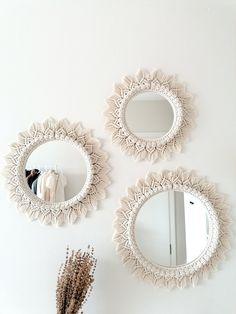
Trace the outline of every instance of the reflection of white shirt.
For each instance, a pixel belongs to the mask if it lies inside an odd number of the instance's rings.
[[[65,201],[65,194],[64,190],[67,183],[66,177],[62,173],[58,173],[52,170],[53,171],[49,171],[49,173],[46,179],[46,188],[49,189],[49,202],[61,202]]]
[[[50,172],[46,172],[39,176],[37,186],[37,196],[42,199],[46,201],[49,201],[50,199],[50,192],[48,188],[46,187],[46,183],[49,173]]]

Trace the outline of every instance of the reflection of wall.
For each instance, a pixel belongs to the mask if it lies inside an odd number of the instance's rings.
[[[27,163],[26,168],[29,169],[36,168],[40,170],[51,169],[58,170],[63,173],[66,177],[67,183],[65,187],[65,199],[67,200],[71,198],[76,195],[80,191],[84,184],[86,179],[86,166],[85,161],[83,157],[76,147],[66,142],[60,141],[52,141],[44,144],[38,147],[30,156]]]
[[[150,259],[154,264],[158,263],[162,265],[171,265],[170,248],[170,229],[169,204],[169,196],[167,192],[165,193],[161,193],[149,199],[141,208],[136,220],[137,227],[135,231],[136,236],[136,240],[140,249],[144,255]]]
[[[173,121],[173,111],[171,106],[166,99],[156,101],[152,100],[136,100],[135,99],[129,103],[127,107],[126,114],[126,119],[128,127],[134,132],[143,133],[141,132],[153,133],[157,132],[158,133],[165,133],[171,128]]]

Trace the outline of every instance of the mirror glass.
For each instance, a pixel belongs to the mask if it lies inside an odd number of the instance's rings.
[[[166,191],[155,195],[146,201],[140,209],[136,219],[135,230],[135,235],[137,244],[140,250],[145,257],[154,264],[172,267],[191,262],[199,256],[203,251],[207,244],[209,232],[209,225],[208,221],[207,210],[201,201],[190,193],[174,191]]]
[[[125,116],[127,125],[130,131],[137,136],[146,139],[150,139],[159,138],[166,134],[171,128],[174,122],[174,114],[173,109],[171,105],[167,99],[155,92],[144,92],[137,95],[131,99],[127,105]]]
[[[29,157],[26,165],[25,174],[29,187],[34,194],[45,201],[50,203],[54,203],[66,201],[72,198],[80,192],[86,182],[87,174],[87,169],[85,160],[78,148],[71,144],[64,141],[53,141],[43,144],[35,149]]]

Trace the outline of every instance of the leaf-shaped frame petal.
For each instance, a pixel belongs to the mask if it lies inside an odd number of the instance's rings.
[[[121,83],[114,86],[114,93],[111,97],[107,99],[108,108],[105,113],[106,121],[106,129],[111,133],[113,142],[120,144],[122,150],[129,155],[133,155],[136,159],[141,160],[147,159],[155,162],[161,159],[169,158],[171,154],[182,149],[182,145],[186,138],[189,130],[192,125],[194,115],[192,105],[192,96],[186,91],[184,86],[177,82],[176,77],[163,74],[160,70],[152,72],[140,70],[136,75],[124,77]],[[144,139],[137,136],[129,130],[125,117],[125,113],[127,105],[131,99],[138,94],[151,91],[155,92],[167,99],[171,105],[174,112],[174,121],[172,127],[166,134],[159,138],[155,139]]]
[[[151,173],[144,179],[140,179],[136,185],[128,189],[128,195],[121,199],[121,206],[116,213],[114,240],[116,244],[117,251],[125,265],[129,267],[131,271],[143,279],[148,281],[160,287],[174,288],[175,287],[183,288],[189,285],[196,285],[201,278],[206,279],[210,271],[214,270],[221,259],[223,259],[225,252],[229,247],[229,243],[231,235],[230,228],[231,221],[228,211],[228,206],[225,204],[224,197],[216,192],[216,187],[205,179],[201,177],[196,176],[194,172],[189,172],[180,168],[174,171],[166,170],[160,173]],[[209,222],[209,239],[205,249],[200,256],[190,263],[173,267],[167,267],[156,264],[154,264],[145,258],[139,249],[135,239],[135,223],[137,215],[141,207],[150,197],[167,190],[174,190],[191,193],[203,202],[206,208]]]
[[[106,188],[109,184],[109,180],[108,176],[109,168],[107,161],[108,157],[106,153],[101,149],[101,145],[99,141],[91,136],[90,130],[84,128],[78,123],[71,123],[65,119],[57,121],[51,118],[42,123],[34,123],[28,131],[22,132],[18,136],[18,141],[10,146],[10,152],[6,157],[7,162],[4,173],[6,178],[6,185],[9,190],[11,199],[16,202],[18,208],[22,211],[26,213],[31,220],[39,220],[43,223],[61,225],[67,223],[74,223],[89,211],[97,208],[98,201],[104,198]],[[50,204],[34,195],[28,186],[25,176],[25,167],[29,156],[37,147],[47,142],[56,140],[65,141],[76,147],[83,156],[86,163],[87,171],[87,179],[81,191],[71,199],[64,202]]]

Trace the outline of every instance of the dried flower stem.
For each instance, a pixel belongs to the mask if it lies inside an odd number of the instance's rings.
[[[57,281],[56,298],[57,314],[73,314],[82,313],[82,307],[86,301],[92,290],[92,284],[94,280],[94,274],[96,266],[97,261],[94,257],[94,249],[88,246],[88,252],[83,252],[80,250],[76,251],[72,250],[70,255],[70,249],[67,247],[66,255],[66,259],[64,264],[60,268]]]

